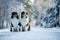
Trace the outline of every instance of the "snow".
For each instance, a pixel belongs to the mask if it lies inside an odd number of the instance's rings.
[[[6,29],[0,29],[0,32],[10,32],[10,29],[8,28]]]
[[[45,32],[60,32],[60,28],[56,27],[58,28],[45,28],[39,27],[35,27],[30,30],[34,31]]]
[[[35,27],[31,27],[31,31],[19,32],[11,32],[10,33],[9,28],[5,29],[0,29],[0,40],[60,40],[60,28],[47,28]]]
[[[60,33],[58,32],[44,32],[32,31],[27,31],[25,32],[1,32],[0,35],[0,40],[60,40]]]

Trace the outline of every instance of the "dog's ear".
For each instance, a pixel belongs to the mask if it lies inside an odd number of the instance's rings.
[[[22,26],[21,22],[19,22],[18,25],[21,26]]]

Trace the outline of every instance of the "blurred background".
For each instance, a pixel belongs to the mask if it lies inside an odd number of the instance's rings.
[[[9,28],[10,27],[11,15],[12,12],[18,12],[20,18],[21,16],[21,12],[24,11],[29,13],[30,22],[32,26],[33,27],[34,26],[35,27],[39,26],[37,27],[48,28],[58,27],[59,29],[60,25],[60,0],[0,0],[0,29],[7,28]]]

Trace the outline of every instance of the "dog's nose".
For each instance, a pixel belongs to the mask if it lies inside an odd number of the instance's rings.
[[[27,19],[27,16],[26,17]]]

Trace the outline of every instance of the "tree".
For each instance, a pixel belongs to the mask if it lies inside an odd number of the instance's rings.
[[[30,0],[26,0],[26,2],[22,3],[26,6],[24,8],[28,11],[30,15],[32,15],[36,16],[36,14],[34,14],[34,10],[31,4],[30,5],[31,1]]]

